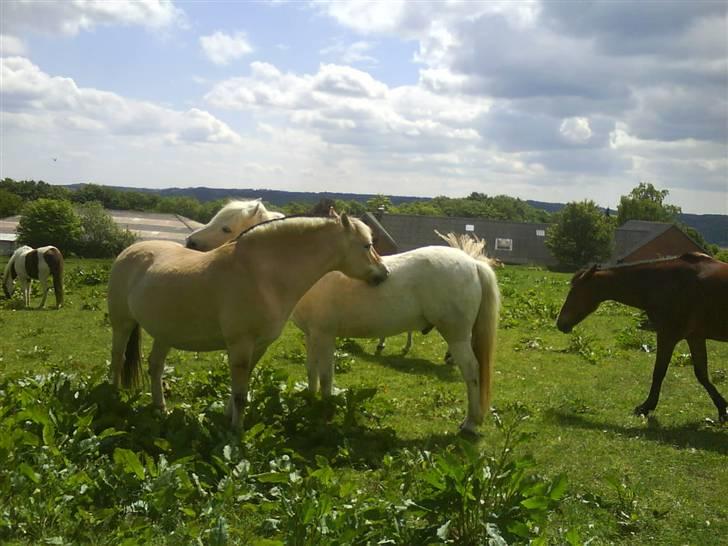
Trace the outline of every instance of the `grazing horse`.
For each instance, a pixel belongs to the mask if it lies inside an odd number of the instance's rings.
[[[259,198],[254,200],[237,200],[231,201],[218,211],[212,219],[205,225],[191,233],[186,240],[187,248],[203,251],[208,251],[236,238],[242,232],[255,225],[268,220],[282,218],[283,214],[278,212],[268,211]]]
[[[695,376],[708,393],[717,409],[720,421],[726,421],[726,401],[710,381],[707,368],[706,339],[728,341],[728,264],[699,253],[687,253],[680,257],[618,266],[601,270],[596,266],[576,273],[571,282],[571,287],[557,320],[558,329],[566,333],[595,310],[603,300],[612,300],[644,310],[657,330],[657,350],[651,388],[647,399],[634,410],[636,414],[646,415],[657,407],[662,382],[666,373],[674,348],[678,341],[686,339],[690,348]]]
[[[387,277],[388,271],[373,248],[371,230],[359,220],[333,214],[334,218],[294,218],[274,220],[259,224],[245,232],[234,241],[207,252],[197,252],[168,241],[149,241],[137,243],[124,250],[115,261],[111,271],[108,294],[109,319],[112,327],[111,380],[117,386],[134,387],[141,382],[140,326],[154,338],[149,360],[153,406],[165,410],[162,380],[165,358],[171,348],[195,351],[227,350],[233,391],[227,408],[234,427],[240,426],[251,371],[270,343],[278,337],[292,309],[301,296],[324,274],[335,270],[376,284]]]
[[[60,251],[54,246],[46,246],[34,249],[29,246],[21,246],[13,253],[4,270],[3,285],[4,293],[9,299],[12,295],[15,278],[19,280],[23,293],[25,307],[30,307],[30,292],[32,280],[39,280],[43,294],[39,309],[44,307],[49,289],[48,279],[51,275],[53,279],[53,285],[57,309],[63,304],[64,293],[63,282],[63,257]]]
[[[463,430],[474,432],[490,402],[490,393],[500,296],[495,275],[486,261],[476,259],[457,249],[439,246],[431,246],[381,258],[391,272],[387,282],[375,287],[337,273],[330,273],[317,282],[299,301],[292,314],[293,322],[305,333],[307,349],[307,365],[309,388],[313,393],[320,387],[324,395],[331,395],[334,370],[335,337],[380,337],[433,327],[437,329],[448,344],[449,350],[461,370],[467,389],[468,403],[467,416],[462,425]]]

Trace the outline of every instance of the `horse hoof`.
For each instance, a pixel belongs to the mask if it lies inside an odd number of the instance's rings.
[[[633,410],[633,414],[637,416],[646,417],[648,416],[650,412],[654,408],[649,408],[644,405],[639,405]]]

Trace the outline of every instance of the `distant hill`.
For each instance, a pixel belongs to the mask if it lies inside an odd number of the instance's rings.
[[[201,187],[185,188],[149,189],[114,186],[115,189],[126,191],[139,191],[155,193],[164,196],[186,196],[193,197],[202,202],[227,198],[261,198],[268,203],[278,206],[282,206],[290,202],[304,202],[315,203],[324,198],[364,202],[377,195],[336,192],[301,192],[265,189],[225,189]],[[704,214],[681,214],[678,220],[698,230],[708,242],[728,249],[728,215]],[[557,212],[566,206],[562,203],[553,203],[528,200],[525,202],[533,207],[552,213]],[[391,202],[396,205],[404,202],[421,201],[429,201],[426,197],[403,196],[389,195]],[[73,188],[80,186],[75,184],[68,187]]]

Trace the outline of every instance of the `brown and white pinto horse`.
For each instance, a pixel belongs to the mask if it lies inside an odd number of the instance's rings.
[[[688,253],[679,257],[600,269],[596,266],[576,273],[571,282],[571,289],[557,319],[557,327],[565,334],[595,310],[603,300],[612,300],[644,310],[657,330],[657,351],[651,388],[647,399],[634,410],[636,414],[645,415],[657,407],[662,382],[666,373],[674,348],[678,341],[686,338],[691,352],[695,376],[708,393],[717,409],[720,421],[727,421],[726,401],[710,381],[707,368],[706,339],[728,341],[728,264],[701,253]]]
[[[15,279],[17,278],[23,291],[24,303],[26,307],[30,307],[30,293],[31,283],[33,279],[40,281],[43,294],[39,309],[44,307],[49,289],[48,278],[52,276],[57,309],[63,304],[64,291],[63,286],[63,257],[60,251],[54,246],[46,246],[34,249],[29,246],[21,246],[12,255],[4,270],[3,287],[5,295],[10,298],[13,292]]]

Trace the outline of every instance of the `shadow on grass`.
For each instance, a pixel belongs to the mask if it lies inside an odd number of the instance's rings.
[[[607,431],[631,438],[638,437],[645,440],[662,443],[684,449],[693,448],[728,455],[728,427],[719,425],[709,428],[703,423],[698,421],[670,427],[663,426],[656,417],[649,417],[646,425],[625,426],[592,420],[586,416],[557,410],[548,411],[548,416],[556,421],[559,425],[587,430]]]
[[[368,353],[356,341],[348,340],[342,348],[360,359],[368,362],[385,366],[401,373],[430,376],[445,382],[454,382],[463,381],[458,370],[457,366],[445,364],[444,362],[434,362],[420,358],[409,357],[405,355],[380,355]]]

